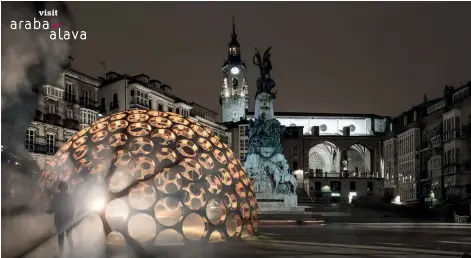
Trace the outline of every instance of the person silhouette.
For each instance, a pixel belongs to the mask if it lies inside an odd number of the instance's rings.
[[[71,223],[73,220],[75,209],[75,202],[73,196],[67,193],[68,185],[65,181],[61,181],[58,186],[59,192],[54,195],[51,201],[51,205],[48,213],[54,213],[54,222],[56,229],[58,233],[58,242],[61,254],[63,253],[64,247],[64,240],[67,239],[69,247],[72,251],[73,247],[73,241],[71,235]]]

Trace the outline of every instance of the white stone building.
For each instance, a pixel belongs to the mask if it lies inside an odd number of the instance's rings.
[[[420,128],[411,128],[397,135],[397,146],[398,154],[397,158],[398,162],[398,187],[400,198],[402,202],[409,202],[417,200],[417,185],[416,176],[420,171]]]
[[[384,141],[383,144],[384,171],[385,184],[385,188],[390,188],[394,189],[397,185],[398,180],[397,175],[397,154],[396,150],[397,146],[397,138],[391,138]],[[394,196],[398,195],[393,190],[392,192]]]
[[[38,93],[39,103],[35,118],[31,123],[25,134],[25,147],[32,153],[32,157],[39,165],[42,170],[46,165],[58,148],[75,134],[80,129],[87,126],[97,119],[99,115],[99,107],[97,103],[98,89],[101,81],[71,69],[67,69],[59,78],[55,84],[51,84],[32,87]]]
[[[217,113],[203,106],[193,102],[188,102],[174,95],[170,86],[143,74],[132,76],[111,71],[105,74],[105,78],[100,78],[101,82],[98,93],[99,105],[105,107],[102,111],[106,115],[117,112],[135,108],[152,109],[177,113],[185,117],[193,117],[201,123],[211,129],[214,133],[220,137],[223,142],[228,143],[228,139],[225,127],[216,122]]]

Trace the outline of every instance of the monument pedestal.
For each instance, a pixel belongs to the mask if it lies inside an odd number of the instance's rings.
[[[284,194],[262,193],[256,193],[257,201],[259,205],[260,212],[261,214],[266,213],[264,214],[279,213],[304,213],[306,207],[297,205],[297,194]]]

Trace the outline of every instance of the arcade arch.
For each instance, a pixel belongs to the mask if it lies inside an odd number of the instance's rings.
[[[322,173],[329,172],[338,173],[340,170],[340,154],[341,156],[340,150],[334,143],[327,141],[318,144],[312,147],[309,152],[309,169],[311,169],[315,172],[324,172]]]
[[[348,170],[349,174],[352,174],[356,176],[360,176],[360,175],[369,173],[371,170],[371,154],[368,148],[365,146],[361,144],[353,144],[349,149],[347,153],[348,161]]]

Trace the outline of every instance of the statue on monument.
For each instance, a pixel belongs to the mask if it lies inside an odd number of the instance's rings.
[[[274,81],[271,77],[270,73],[272,69],[272,64],[270,59],[271,55],[269,52],[271,50],[271,46],[265,51],[262,58],[258,49],[254,47],[256,52],[253,58],[253,62],[260,70],[260,76],[257,81],[257,88],[256,97],[261,93],[266,93],[270,94],[274,99],[277,94],[270,91],[276,86]]]
[[[262,193],[287,194],[294,194],[296,190],[297,184],[296,180],[290,172],[288,164],[283,154],[281,139],[284,128],[276,118],[269,117],[263,112],[257,112],[262,114],[249,122],[249,138],[248,155],[244,166],[249,176],[253,179],[255,187],[255,192]],[[270,91],[276,86],[274,81],[270,75],[272,68],[272,64],[270,58],[270,47],[264,53],[262,57],[257,49],[253,59],[254,64],[260,68],[260,76],[257,81],[257,88],[256,101],[265,101],[272,102],[276,94]],[[263,106],[269,108],[273,113],[273,104]],[[256,109],[261,107],[256,105]]]

